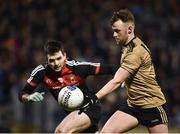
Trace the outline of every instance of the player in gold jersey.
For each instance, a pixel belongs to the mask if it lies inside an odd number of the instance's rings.
[[[168,133],[168,128],[167,124],[168,122],[166,104],[166,100],[155,78],[155,74],[154,67],[152,63],[151,54],[149,50],[145,44],[139,38],[135,36],[134,32],[135,26],[135,22],[133,14],[127,9],[123,9],[115,12],[111,19],[111,21],[113,32],[113,36],[116,40],[117,44],[122,46],[122,53],[120,62],[120,66],[115,75],[113,79],[108,82],[102,89],[97,92],[95,96],[91,96],[88,104],[81,108],[83,110],[90,105],[97,102],[97,100],[102,98],[116,89],[125,81],[125,87],[127,90],[128,97],[127,101],[127,105],[124,109],[116,111],[105,124],[100,133],[116,133],[125,132],[135,127],[139,124],[145,125],[150,133]]]

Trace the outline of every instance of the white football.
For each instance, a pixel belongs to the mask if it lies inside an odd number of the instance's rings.
[[[64,109],[68,111],[72,111],[78,108],[82,105],[84,98],[83,92],[77,87],[75,86],[67,86],[63,88],[62,88],[59,93],[58,96],[58,102]]]

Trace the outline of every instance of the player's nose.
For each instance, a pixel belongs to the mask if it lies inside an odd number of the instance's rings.
[[[117,37],[117,33],[115,32],[113,32],[113,37]]]
[[[54,62],[55,65],[58,65],[59,63],[56,59]]]

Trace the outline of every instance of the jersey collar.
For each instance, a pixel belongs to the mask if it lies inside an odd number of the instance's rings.
[[[137,37],[135,36],[126,44],[122,46],[125,47],[126,47],[131,44],[134,39]]]

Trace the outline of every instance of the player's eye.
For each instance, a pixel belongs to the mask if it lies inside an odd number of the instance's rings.
[[[63,58],[59,57],[58,56],[57,60],[61,60]]]
[[[49,63],[50,61],[51,63],[55,61],[54,59],[49,59]]]
[[[115,29],[114,32],[119,33],[121,31],[119,29]]]

